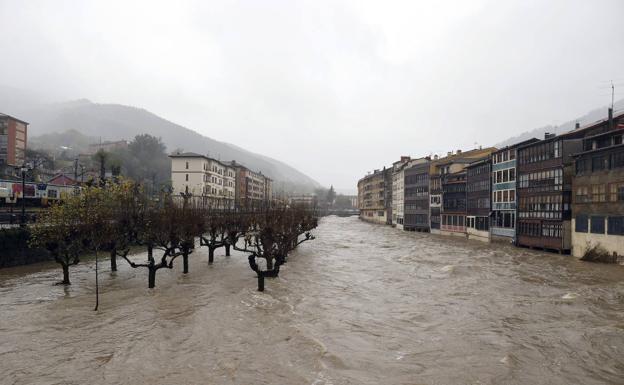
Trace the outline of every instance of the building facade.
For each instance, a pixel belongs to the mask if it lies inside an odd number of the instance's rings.
[[[491,186],[491,162],[489,157],[476,161],[467,166],[466,171],[466,202],[467,208],[466,215],[466,231],[469,239],[474,239],[482,241],[489,242],[490,238],[489,224],[491,204],[490,196]]]
[[[391,224],[399,229],[403,229],[404,219],[404,198],[405,194],[404,185],[404,171],[405,167],[410,160],[410,156],[402,156],[399,161],[393,163],[392,172],[392,199]]]
[[[466,216],[467,212],[466,197],[466,171],[464,170],[449,173],[447,168],[441,177],[442,187],[441,231],[440,233],[444,235],[458,235],[465,236],[466,232]]]
[[[607,120],[585,128],[581,151],[575,155],[575,175],[572,188],[573,193],[572,210],[572,251],[574,256],[581,257],[594,248],[599,251],[618,256],[624,256],[624,146],[623,142],[624,130],[624,114],[613,118],[610,113]]]
[[[580,133],[575,131],[570,133],[558,136],[546,134],[545,139],[518,147],[517,154],[517,244],[521,246],[555,250],[561,252],[568,252],[571,248],[571,192],[574,169],[573,154],[580,152],[581,148]]]
[[[18,167],[23,165],[25,161],[25,153],[27,146],[27,131],[28,123],[8,115],[2,114],[0,112],[0,167]]]
[[[517,209],[517,195],[516,191],[517,181],[517,148],[521,146],[530,144],[540,141],[533,137],[532,139],[525,141],[500,149],[492,154],[491,160],[492,176],[491,174],[492,187],[490,227],[490,234],[491,240],[515,243],[516,239]]]
[[[430,197],[429,193],[430,183],[430,158],[425,158],[415,159],[407,164],[404,170],[404,228],[405,230],[430,232]]]
[[[387,205],[391,205],[391,201],[387,203],[386,180],[387,173],[385,168],[382,170],[376,170],[358,181],[358,207],[360,211],[360,218],[367,221],[384,224],[391,220],[391,209],[390,212],[390,217],[388,217]],[[390,197],[392,193],[391,184],[389,190]]]
[[[199,197],[206,203],[222,208],[235,208],[236,200],[238,169],[233,162],[224,162],[196,153],[188,152],[186,153],[178,153],[170,155],[172,163],[172,186],[174,195],[187,194],[191,194],[195,197]],[[264,185],[262,185],[262,199],[264,199]]]

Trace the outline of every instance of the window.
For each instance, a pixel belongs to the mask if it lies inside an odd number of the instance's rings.
[[[385,215],[385,212],[383,211],[378,211],[378,216],[381,217]]]
[[[515,181],[515,169],[511,168],[513,169],[509,169],[509,181]]]
[[[186,169],[189,169],[189,163],[187,160],[186,165]]]
[[[618,183],[614,183],[610,184],[609,199],[612,202],[624,201],[624,182],[620,182]]]
[[[598,202],[605,202],[606,200],[606,191],[605,186],[606,185],[603,184],[599,185],[592,185],[592,196],[591,201],[595,203]]]
[[[605,232],[605,217],[603,216],[591,216],[590,231],[594,234],[604,234]]]
[[[510,202],[514,202],[515,200],[515,190],[509,190],[509,200]]]
[[[594,156],[596,157],[592,157],[592,171],[597,171],[606,169],[605,168],[605,157],[603,156]]]
[[[613,235],[624,235],[624,216],[614,216],[608,218],[608,234]]]
[[[587,233],[588,231],[588,216],[586,215],[577,215],[575,219],[575,232],[580,232]]]
[[[189,181],[189,174],[186,174],[185,176],[185,180],[188,181]]]
[[[588,187],[586,186],[578,186],[576,190],[576,203],[586,203],[591,201],[588,192]]]

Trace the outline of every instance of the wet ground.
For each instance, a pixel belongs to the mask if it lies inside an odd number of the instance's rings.
[[[388,227],[364,223],[355,218],[330,217],[322,219],[314,241],[304,243],[283,268],[278,279],[267,281],[265,293],[255,292],[255,279],[244,255],[223,256],[220,249],[212,267],[207,264],[207,250],[201,249],[191,256],[190,274],[181,274],[181,260],[173,270],[159,270],[154,291],[147,289],[147,272],[119,262],[120,271],[111,273],[105,260],[100,273],[101,295],[100,311],[94,313],[94,262],[90,260],[71,268],[72,287],[54,286],[61,277],[61,269],[53,263],[0,270],[0,384],[386,384],[624,384],[624,266],[583,263],[573,257],[418,233],[406,233]]]

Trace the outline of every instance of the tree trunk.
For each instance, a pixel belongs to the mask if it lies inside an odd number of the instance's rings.
[[[110,253],[110,257],[111,269],[113,272],[117,271],[117,263],[116,256],[117,258],[116,249],[113,247]]]
[[[189,270],[188,267],[188,253],[184,252],[182,256],[183,256],[183,273],[186,274],[187,274]]]
[[[225,246],[225,256],[230,256],[230,249],[231,245],[228,243],[226,243]]]
[[[265,259],[266,261],[266,269],[269,270],[273,270],[273,261],[271,257]]]
[[[209,264],[212,264],[214,260],[214,253],[215,249],[214,248],[209,246]]]
[[[148,288],[150,288],[150,289],[155,287],[155,282],[156,272],[157,270],[153,267],[148,267]]]
[[[69,277],[69,265],[65,264],[62,264],[63,274],[63,279],[62,284],[67,285],[71,285]]]
[[[264,290],[264,275],[259,271],[257,276],[258,278],[258,291],[263,292]]]

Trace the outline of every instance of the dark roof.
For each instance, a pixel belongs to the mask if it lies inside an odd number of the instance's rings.
[[[192,152],[186,152],[182,153],[177,153],[169,155],[169,157],[197,157],[209,159],[207,156]]]
[[[495,154],[501,151],[503,151],[532,144],[540,141],[540,139],[536,138],[532,138],[511,145],[505,146],[505,147],[493,152],[493,154]]]
[[[0,117],[6,117],[20,122],[24,124],[29,125],[29,123],[14,117],[3,113],[0,113]]]
[[[486,157],[484,157],[476,159],[467,166],[468,168],[477,166],[481,164],[486,163],[489,161],[490,157],[488,156]]]

